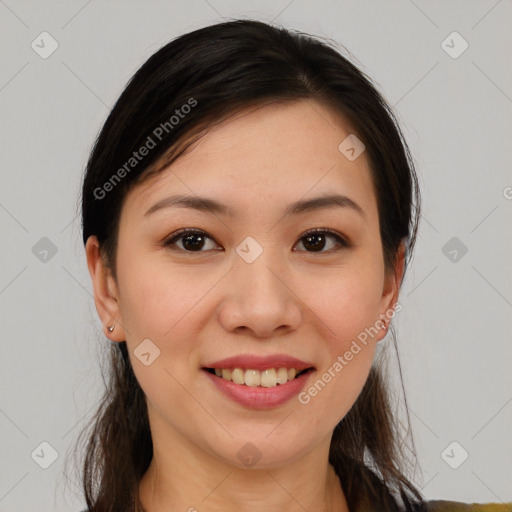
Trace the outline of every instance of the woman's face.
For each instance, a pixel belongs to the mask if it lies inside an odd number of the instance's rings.
[[[338,148],[352,132],[343,119],[317,102],[304,101],[253,108],[219,125],[202,137],[195,147],[166,170],[132,189],[125,199],[120,220],[117,255],[117,281],[109,280],[117,300],[104,324],[119,320],[111,339],[126,340],[134,372],[146,396],[155,449],[180,445],[194,452],[238,466],[274,467],[297,460],[320,447],[328,447],[332,431],[353,405],[368,376],[377,342],[385,335],[380,319],[389,314],[397,298],[397,277],[385,276],[377,206],[366,155],[350,151],[350,139]],[[232,378],[245,384],[234,383],[205,370],[214,366],[232,370]],[[219,207],[190,207],[202,198],[216,202]],[[294,367],[311,369],[285,384]],[[337,203],[309,202],[326,196],[339,196]],[[185,228],[202,232],[174,239],[178,231]],[[333,233],[304,235],[314,228],[325,228]],[[190,204],[170,201],[175,195],[190,198]],[[253,387],[258,378],[266,386]]]

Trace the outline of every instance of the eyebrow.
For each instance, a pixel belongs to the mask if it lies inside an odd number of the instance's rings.
[[[210,198],[196,196],[176,195],[161,199],[145,212],[145,217],[161,209],[174,207],[179,208],[187,208],[216,214],[216,213],[233,217],[233,212],[229,207],[217,201]],[[296,215],[321,209],[337,207],[348,208],[365,217],[363,209],[354,201],[345,195],[335,194],[331,194],[304,200],[300,200],[291,204],[285,209],[284,216]]]

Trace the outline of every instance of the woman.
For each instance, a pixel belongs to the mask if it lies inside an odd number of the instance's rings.
[[[82,204],[83,235],[98,315],[112,344],[110,384],[88,439],[83,481],[89,511],[245,510],[332,511],[456,510],[457,503],[426,502],[405,473],[400,440],[376,349],[389,332],[391,319],[400,311],[399,290],[414,245],[419,215],[419,191],[411,156],[392,112],[368,79],[333,48],[312,38],[254,21],[237,21],[210,26],[185,35],[164,46],[139,69],[119,98],[96,141],[84,177]]]

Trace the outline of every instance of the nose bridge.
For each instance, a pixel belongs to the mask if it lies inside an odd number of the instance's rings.
[[[225,309],[223,317],[228,329],[234,329],[242,326],[250,329],[260,336],[269,335],[276,329],[284,326],[295,329],[300,318],[300,310],[289,287],[285,285],[286,273],[283,266],[282,255],[268,246],[264,247],[253,238],[247,237],[236,249],[233,269],[231,275],[232,285],[230,292],[231,299],[229,307]]]
[[[247,237],[236,249],[237,257],[235,260],[235,277],[243,283],[244,296],[253,296],[256,298],[262,294],[266,296],[267,301],[283,299],[283,285],[276,276],[280,272],[284,277],[284,271],[280,257],[268,243],[264,246],[251,237]]]

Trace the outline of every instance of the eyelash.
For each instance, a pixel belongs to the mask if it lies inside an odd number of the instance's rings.
[[[334,251],[338,251],[342,249],[350,247],[351,245],[344,236],[328,228],[314,228],[306,232],[299,237],[298,242],[310,235],[317,234],[325,234],[333,237],[339,246],[326,251],[318,251],[318,254],[328,254]],[[174,233],[168,238],[164,240],[163,245],[173,250],[177,250],[189,254],[195,254],[208,251],[187,251],[183,249],[175,247],[170,247],[176,244],[174,243],[186,235],[195,234],[200,235],[217,243],[216,241],[203,230],[192,228],[185,228]],[[299,251],[302,252],[306,252],[310,254],[315,254],[315,251]]]

